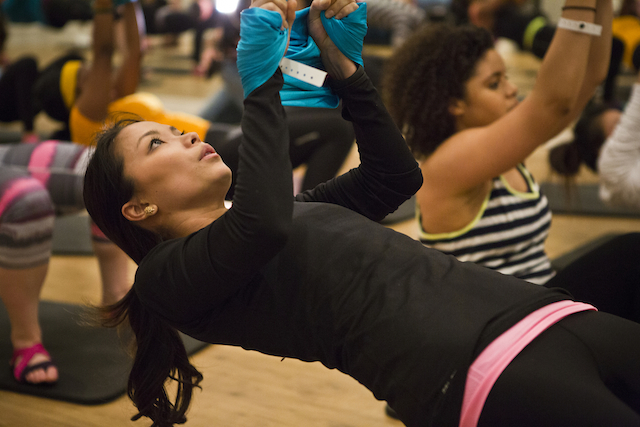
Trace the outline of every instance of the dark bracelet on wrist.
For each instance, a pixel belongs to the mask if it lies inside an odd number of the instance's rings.
[[[98,7],[93,9],[93,13],[96,14],[113,13],[113,8],[103,7]]]
[[[564,6],[562,9],[562,11],[569,10],[587,10],[591,11],[596,12],[596,8],[595,7],[581,6]]]

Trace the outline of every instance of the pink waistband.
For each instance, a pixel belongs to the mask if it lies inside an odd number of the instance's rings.
[[[476,427],[485,402],[490,391],[500,375],[509,364],[527,345],[548,328],[570,314],[590,310],[597,310],[592,305],[566,300],[550,304],[530,314],[501,335],[482,351],[469,368],[466,383],[459,427]]]

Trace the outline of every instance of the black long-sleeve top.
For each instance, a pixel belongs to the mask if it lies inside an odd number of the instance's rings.
[[[293,199],[287,128],[278,92],[283,83],[280,71],[246,98],[242,126],[245,139],[241,147],[236,193],[232,208],[213,223],[187,237],[164,242],[152,250],[139,265],[134,287],[143,304],[167,323],[196,338],[210,343],[235,345],[273,355],[320,362],[354,377],[373,392],[376,397],[388,401],[407,426],[457,426],[467,367],[486,344],[530,312],[550,302],[568,298],[564,293],[533,285],[471,264],[462,263],[377,223],[417,191],[423,181],[420,170],[361,67],[350,79],[333,83],[333,89],[343,100],[345,119],[353,121],[361,159],[361,166]]]

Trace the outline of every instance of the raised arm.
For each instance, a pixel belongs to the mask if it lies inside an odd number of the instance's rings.
[[[423,168],[426,181],[435,183],[447,194],[464,193],[511,169],[521,162],[539,146],[554,136],[568,125],[579,113],[600,82],[605,79],[610,55],[612,14],[610,0],[568,0],[561,17],[571,20],[602,25],[602,36],[595,36],[562,28],[558,28],[540,69],[534,89],[525,100],[503,116],[487,126],[468,129],[457,133],[442,144],[426,161]]]
[[[343,99],[343,117],[353,123],[361,161],[360,165],[347,173],[296,197],[297,201],[318,201],[339,204],[362,214],[373,220],[381,220],[414,194],[422,185],[422,175],[400,132],[385,108],[376,90],[362,68],[358,68],[339,51],[323,29],[319,17],[320,10],[329,9],[338,19],[358,8],[354,2],[319,2],[315,0],[309,15],[309,27],[310,33],[320,48],[323,62],[331,77],[330,82],[333,91]]]
[[[158,247],[153,258],[168,261],[160,273],[169,283],[180,283],[160,291],[157,287],[147,287],[138,290],[142,297],[159,306],[159,310],[175,322],[184,323],[201,320],[203,312],[208,312],[251,281],[259,269],[279,252],[287,240],[293,212],[293,191],[288,130],[279,94],[283,84],[283,77],[276,63],[267,80],[249,92],[245,100],[242,122],[243,139],[239,149],[239,165],[233,205],[229,210],[209,225],[185,239],[176,239]],[[153,283],[153,277],[146,281],[146,275],[158,275],[157,266],[147,268],[142,263],[138,275],[146,274],[140,282]],[[254,36],[265,38],[274,33],[279,33],[279,28],[259,26]],[[254,4],[279,5],[274,9],[287,8],[287,4],[295,4],[295,0],[276,0]],[[254,18],[258,16],[273,18],[274,14],[255,13],[243,10],[243,26],[247,17]],[[239,49],[239,59],[252,50]],[[276,12],[268,6],[262,8]]]
[[[113,4],[112,0],[96,0],[93,5],[94,13],[92,36],[92,62],[87,70],[82,86],[82,90],[77,99],[75,105],[84,116],[95,121],[102,121],[108,116],[108,106],[111,101],[111,85],[104,83],[112,80],[112,56],[114,48],[113,26],[114,28]]]
[[[146,31],[144,24],[144,19],[142,10],[137,0],[118,7],[121,14],[118,30],[122,30],[122,46],[118,46],[122,56],[122,61],[115,74],[113,82],[114,95],[116,99],[135,93],[138,87],[141,70],[141,61],[142,57],[141,48],[141,37],[143,37]]]

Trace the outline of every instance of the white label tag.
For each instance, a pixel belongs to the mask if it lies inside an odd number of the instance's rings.
[[[327,74],[326,72],[287,58],[282,58],[279,67],[283,73],[317,87],[321,87],[323,84]]]
[[[600,36],[602,31],[602,26],[597,24],[589,23],[582,21],[578,21],[564,18],[560,18],[558,22],[557,27],[577,32],[581,32],[587,34],[596,36]]]

